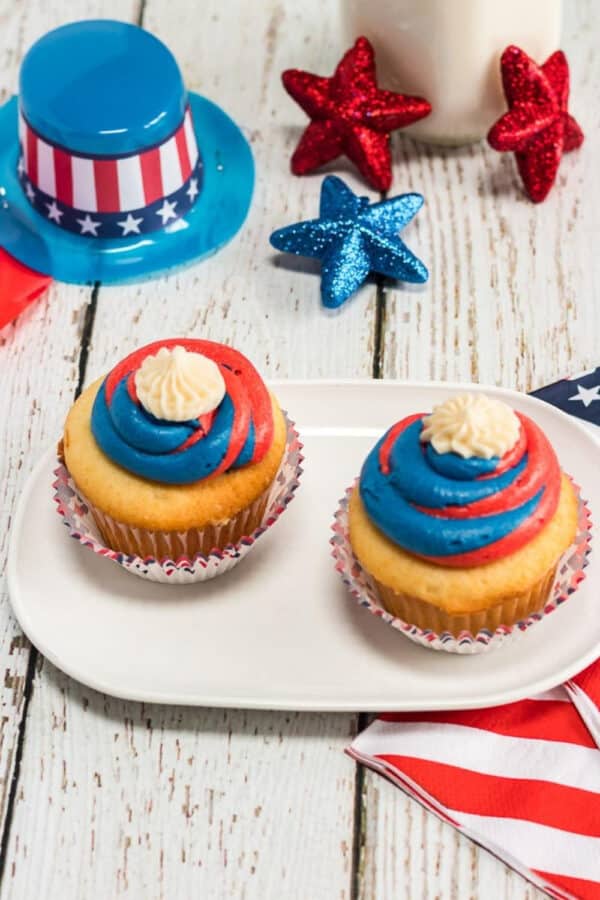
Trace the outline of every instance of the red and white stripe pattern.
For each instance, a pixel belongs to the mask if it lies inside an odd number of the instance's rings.
[[[598,900],[600,892],[600,660],[570,682],[543,695],[504,706],[482,710],[382,715],[355,739],[348,752],[355,759],[384,775],[436,814],[493,853],[554,898]]]
[[[32,129],[20,113],[19,120],[19,131],[24,171],[30,183],[45,195],[68,207],[91,213],[120,213],[140,210],[178,191],[189,179],[198,161],[198,149],[189,106],[181,125],[164,143],[140,153],[119,158],[91,157],[71,153],[48,142]]]

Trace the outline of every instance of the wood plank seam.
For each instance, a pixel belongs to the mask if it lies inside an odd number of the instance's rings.
[[[366,806],[368,796],[365,787],[365,767],[357,763],[356,768],[354,787],[354,802],[351,869],[350,900],[359,900],[362,889],[362,873],[363,869],[367,819]],[[357,733],[361,732],[368,725],[370,718],[366,712],[358,713],[357,722]]]
[[[22,713],[18,731],[14,762],[7,801],[2,832],[0,839],[0,890],[2,886],[5,873],[5,867],[10,837],[11,827],[20,774],[26,731],[26,721],[33,688],[36,667],[38,660],[38,650],[31,644],[23,690]]]
[[[374,340],[372,366],[372,375],[373,379],[381,379],[383,375],[385,346],[386,300],[385,280],[384,276],[376,276],[375,320],[374,321]]]
[[[354,789],[355,789],[353,822],[350,900],[360,900],[363,892],[363,880],[362,876],[364,865],[366,842],[366,829],[368,816],[366,808],[368,797],[365,780],[365,768],[357,763]],[[383,378],[385,345],[386,305],[385,275],[376,275],[375,313],[373,327],[373,349],[371,365],[372,379],[379,379]],[[359,712],[357,719],[357,734],[365,729],[372,718],[365,712]],[[387,199],[387,193],[379,193],[379,201]]]

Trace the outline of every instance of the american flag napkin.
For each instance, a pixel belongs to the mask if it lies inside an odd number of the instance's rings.
[[[543,400],[570,414],[590,423],[600,426],[600,366],[595,369],[569,378],[562,379],[550,385],[531,392],[533,396]]]
[[[600,659],[578,676],[549,692],[511,704],[489,709],[450,712],[382,714],[357,737],[347,751],[352,758],[380,773],[439,816],[505,862],[553,898],[600,900]],[[600,367],[593,372],[560,381],[533,394],[589,422],[600,425]]]

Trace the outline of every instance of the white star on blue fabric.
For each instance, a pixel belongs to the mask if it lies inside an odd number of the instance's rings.
[[[89,213],[82,219],[78,219],[76,220],[80,227],[80,235],[89,234],[95,237],[98,236],[97,231],[102,222],[93,220],[89,214]]]
[[[18,167],[18,174],[21,175],[25,172],[25,164],[23,156],[19,156]]]
[[[27,196],[32,204],[35,199],[35,192],[31,184],[32,183],[27,182],[25,187],[25,191],[27,195]]]
[[[122,229],[122,236],[125,236],[131,233],[140,234],[140,225],[143,221],[143,217],[136,218],[129,212],[126,219],[118,221],[117,223]]]
[[[408,282],[421,283],[426,281],[429,273],[426,267],[407,247],[399,237],[399,233],[412,219],[423,205],[424,199],[419,193],[409,193],[371,204],[368,197],[359,197],[337,176],[327,176],[321,186],[319,218],[294,224],[273,232],[269,240],[275,248],[284,252],[317,258],[321,261],[321,294],[324,307],[337,308],[356,291],[371,272]]]
[[[178,201],[168,201],[165,199],[161,208],[156,210],[156,214],[161,216],[162,221],[163,226],[171,219],[176,219],[177,217],[175,211],[175,207]]]
[[[188,197],[192,203],[199,192],[198,185],[198,178],[191,178],[189,186],[185,193]]]
[[[586,408],[590,406],[593,401],[600,400],[600,384],[589,388],[584,387],[581,385],[577,385],[577,389],[578,393],[568,398],[571,401],[579,401],[583,403]]]
[[[49,204],[45,204],[48,210],[48,218],[60,225],[60,220],[64,212],[60,210],[57,206],[54,200]]]

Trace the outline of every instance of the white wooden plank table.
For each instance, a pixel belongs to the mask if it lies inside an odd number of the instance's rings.
[[[279,72],[290,65],[330,73],[345,46],[339,34],[337,2],[213,0],[54,0],[0,0],[0,85],[4,98],[15,90],[19,61],[30,43],[47,29],[74,18],[114,16],[141,23],[162,37],[176,53],[188,86],[216,100],[242,124],[252,144],[257,166],[256,196],[244,231],[222,253],[184,272],[146,284],[124,288],[54,286],[47,296],[0,333],[0,439],[0,555],[4,566],[9,525],[19,491],[41,451],[59,435],[66,410],[79,389],[136,346],[163,335],[199,335],[236,344],[268,375],[280,377],[363,376],[482,381],[526,390],[600,362],[600,255],[596,252],[600,187],[597,167],[600,64],[596,51],[600,32],[593,0],[567,0],[564,43],[572,65],[574,109],[588,135],[583,151],[564,160],[555,191],[542,207],[531,206],[520,194],[512,162],[481,145],[451,151],[420,146],[402,136],[395,141],[395,191],[420,190],[428,201],[405,237],[431,269],[430,283],[419,289],[371,282],[336,314],[320,308],[314,265],[301,261],[291,270],[270,249],[267,237],[273,228],[316,213],[321,175],[297,180],[289,174],[288,161],[304,119],[280,87]],[[0,900],[30,898],[184,897],[379,900],[407,898],[530,900],[542,894],[381,779],[354,767],[342,751],[364,719],[359,715],[298,714],[171,708],[130,703],[99,695],[62,675],[31,648],[13,620],[3,581],[0,614],[1,693],[0,750]],[[345,164],[337,167],[356,189],[362,185]]]

